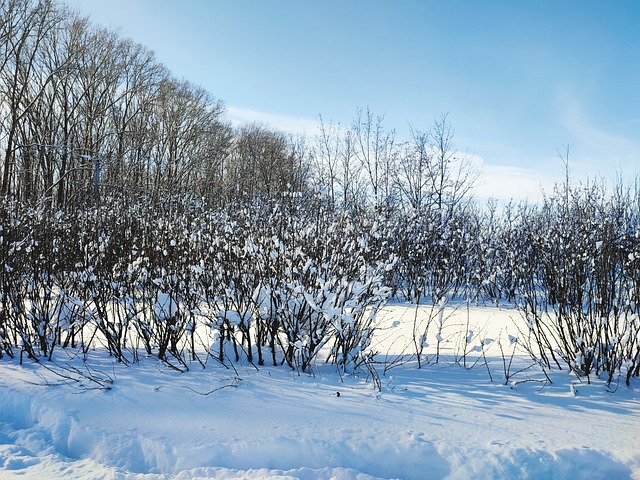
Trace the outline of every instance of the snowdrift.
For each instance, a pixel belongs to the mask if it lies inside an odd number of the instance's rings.
[[[284,367],[254,367],[249,364],[228,368],[215,364],[181,374],[150,358],[128,367],[116,364],[99,350],[92,353],[86,365],[60,350],[54,362],[45,366],[4,361],[0,365],[0,478],[60,478],[167,479],[171,478],[272,479],[343,479],[572,478],[640,478],[640,396],[637,386],[621,386],[612,394],[603,382],[579,383],[565,372],[554,373],[552,385],[534,381],[536,372],[526,371],[504,386],[503,359],[493,345],[472,369],[452,361],[456,340],[450,336],[443,340],[441,361],[418,368],[415,362],[398,362],[381,375],[382,389],[378,392],[365,376],[339,376],[333,366],[318,366],[312,375],[298,374]],[[402,341],[411,323],[412,309],[398,305],[387,308],[382,316],[378,349],[391,357],[404,349]],[[512,326],[513,311],[478,307],[470,312],[476,329],[495,339]],[[105,389],[82,374],[89,374],[114,381]],[[526,366],[527,359],[520,355],[513,361]],[[469,356],[470,364],[481,358]]]

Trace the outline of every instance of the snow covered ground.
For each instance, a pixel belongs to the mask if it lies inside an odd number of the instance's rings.
[[[93,375],[114,380],[109,391],[80,376],[88,371],[81,361],[60,351],[50,369],[5,358],[0,362],[0,479],[50,478],[175,479],[207,478],[234,479],[352,479],[392,478],[413,479],[475,478],[640,479],[640,385],[625,386],[622,382],[612,394],[602,382],[579,383],[565,372],[553,373],[553,385],[529,381],[542,378],[533,368],[517,375],[506,386],[498,337],[509,360],[517,315],[513,310],[485,307],[448,311],[443,328],[440,363],[433,364],[437,330],[430,329],[429,364],[418,369],[416,363],[397,363],[383,375],[384,365],[379,366],[382,389],[378,392],[364,375],[340,377],[331,366],[318,366],[314,376],[299,375],[283,367],[261,367],[259,372],[249,364],[227,369],[215,363],[181,374],[150,358],[129,367],[114,364],[97,350],[87,362],[94,368]],[[377,349],[394,360],[410,341],[415,308],[394,304],[381,313]],[[468,358],[467,366],[480,359],[471,370],[459,365],[461,348],[459,330],[468,320],[475,333],[467,350],[487,342],[487,366],[476,348]],[[516,351],[512,372],[530,364],[526,356]]]

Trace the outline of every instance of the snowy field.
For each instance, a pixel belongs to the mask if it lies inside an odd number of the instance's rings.
[[[580,383],[563,371],[552,374],[553,384],[537,382],[545,377],[533,367],[510,378],[506,386],[504,366],[516,348],[511,374],[532,363],[517,347],[523,340],[514,324],[519,315],[514,310],[485,307],[449,309],[443,318],[444,328],[438,333],[435,324],[429,330],[427,363],[418,370],[416,362],[401,362],[398,354],[409,353],[416,308],[392,304],[381,313],[376,349],[389,359],[378,366],[382,389],[375,389],[367,375],[340,377],[332,366],[316,366],[314,376],[299,375],[284,367],[255,367],[245,364],[228,369],[213,362],[204,370],[196,366],[183,375],[152,359],[127,367],[115,364],[100,351],[92,352],[89,362],[94,376],[114,380],[109,391],[81,377],[88,371],[81,361],[60,350],[50,369],[5,358],[0,361],[0,479],[180,479],[203,478],[236,479],[355,479],[390,478],[413,479],[640,479],[640,385],[611,385],[618,390],[612,394],[602,382]],[[441,339],[439,364],[434,364],[438,334]],[[467,321],[474,333],[464,342]],[[425,311],[418,311],[418,322],[424,321]],[[464,368],[463,350],[469,352],[466,363]]]

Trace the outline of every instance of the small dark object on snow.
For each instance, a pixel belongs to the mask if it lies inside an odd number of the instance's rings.
[[[338,392],[340,391],[336,392],[336,396],[339,397],[340,397],[340,392]]]

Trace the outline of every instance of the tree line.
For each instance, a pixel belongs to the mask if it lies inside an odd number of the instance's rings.
[[[87,18],[52,0],[1,0],[0,7],[0,192],[28,202],[45,201],[58,208],[85,204],[95,199],[95,187],[107,192],[144,192],[157,197],[181,191],[212,195],[225,199],[252,190],[276,191],[288,184],[298,186],[302,179],[296,147],[288,136],[258,125],[233,129],[223,118],[224,104],[205,90],[187,81],[177,79],[155,57],[151,50],[112,31],[96,26]]]
[[[199,86],[175,78],[148,48],[98,25],[55,0],[0,0],[0,194],[32,203],[42,201],[61,209],[92,203],[102,193],[144,194],[157,198],[179,192],[205,196],[221,205],[242,197],[276,195],[287,190],[302,191],[322,187],[335,206],[365,204],[380,208],[408,204],[415,209],[445,202],[445,198],[461,200],[473,182],[473,172],[467,160],[452,153],[453,131],[445,115],[424,131],[415,130],[410,141],[396,142],[394,131],[384,127],[383,117],[359,108],[351,125],[346,127],[323,121],[314,139],[293,136],[256,123],[234,127],[224,118],[224,103]]]

